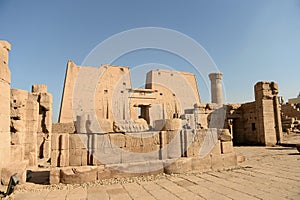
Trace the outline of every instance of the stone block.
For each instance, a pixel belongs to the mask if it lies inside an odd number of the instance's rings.
[[[62,150],[58,151],[58,164],[56,164],[60,167],[64,167],[69,166],[69,150]]]
[[[138,119],[136,120],[122,120],[114,121],[113,124],[113,131],[117,133],[136,132],[147,131],[149,130],[149,126],[148,126],[146,121],[143,119]]]
[[[21,162],[12,162],[4,168],[1,169],[1,181],[4,185],[8,185],[10,178],[14,173],[17,173],[17,176],[20,184],[22,184],[26,182],[26,166],[28,165],[28,161],[23,161]]]
[[[196,155],[196,158],[199,153],[199,151],[200,145],[198,145],[195,143],[191,143],[187,148],[186,153],[186,157],[195,157]]]
[[[112,178],[112,172],[110,168],[106,167],[103,166],[105,165],[100,165],[99,167],[98,165],[97,172],[97,180],[103,180]]]
[[[22,120],[11,120],[11,124],[10,125],[14,131],[15,132],[24,132],[26,131],[26,127],[25,126],[26,122]]]
[[[222,141],[221,144],[221,150],[222,154],[225,154],[234,152],[233,145],[232,141]]]
[[[69,152],[69,166],[81,166],[81,159],[82,153],[81,149],[70,149]]]
[[[79,167],[72,167],[62,168],[60,171],[60,182],[66,184],[80,184],[82,183],[89,182],[97,180],[98,175],[97,171],[98,167],[92,166],[83,166]]]
[[[223,164],[225,168],[229,168],[236,167],[237,165],[237,157],[236,153],[228,153],[226,154],[222,154],[221,157],[222,155]]]
[[[26,128],[25,133],[26,131],[25,136],[25,141],[27,141],[26,143],[30,142],[34,142],[31,140],[36,140],[36,138],[38,130],[38,121],[26,121],[26,125],[25,123]],[[33,137],[35,138],[32,138]]]
[[[74,123],[72,122],[70,123],[53,123],[52,126],[52,133],[75,133],[76,130],[75,129]]]
[[[212,164],[211,160],[211,156],[209,155],[203,158],[196,157],[192,158],[192,172],[195,173],[203,172],[211,170]]]
[[[127,136],[126,136],[123,134],[109,134],[108,136],[111,143],[113,145],[117,147],[121,148],[125,147],[125,137],[129,137]]]
[[[175,159],[167,160],[165,163],[164,169],[164,173],[169,174],[173,174],[173,173],[177,174],[191,172],[192,170],[192,158],[178,158],[180,159]]]
[[[58,143],[59,134],[53,133],[51,136],[51,150],[58,150],[59,142]]]
[[[35,166],[36,168],[37,164],[37,152],[29,152],[31,153],[27,154],[27,157],[25,154],[25,159],[28,159],[29,161],[28,167],[29,166]]]
[[[58,155],[59,151],[57,150],[51,150],[51,166],[53,167],[57,167],[58,165]]]
[[[35,121],[37,122],[39,118],[39,110],[37,109],[28,109],[24,110],[26,111],[26,121]],[[37,103],[36,106],[38,105]]]
[[[13,145],[17,145],[24,144],[25,140],[24,135],[26,133],[22,132],[12,132],[10,133],[11,139],[11,144]]]
[[[51,149],[56,150],[65,150],[69,149],[69,135],[67,134],[53,134],[51,140]]]
[[[40,96],[40,106],[41,106],[48,111],[50,111],[52,108],[52,95],[49,93],[41,93]]]
[[[82,151],[81,161],[81,165],[84,166],[88,165],[88,151],[85,149],[80,150]]]
[[[172,143],[168,144],[167,149],[167,153],[168,159],[179,158],[180,158],[182,154],[181,149],[181,143],[179,142],[175,143],[177,142],[170,142]]]
[[[228,129],[218,129],[217,134],[218,132],[218,139],[222,141],[231,141],[232,139],[232,137]]]
[[[13,107],[11,107],[10,112],[10,117],[13,119],[25,120],[26,118],[26,110],[24,109],[20,109]]]
[[[145,153],[137,153],[125,151],[124,150],[122,151],[121,149],[121,159],[120,163],[125,163],[142,162],[152,160],[158,160],[159,158],[159,153],[157,151]],[[118,163],[117,161],[114,163]]]
[[[47,140],[45,140],[44,144],[43,147],[44,145],[43,150],[44,158],[50,158],[51,156],[51,141]]]
[[[108,119],[99,119],[99,123],[101,130],[103,133],[107,133],[114,132],[113,129],[113,123]]]
[[[128,163],[124,163],[109,165],[108,167],[112,168],[112,169],[116,170],[116,175],[118,175],[118,177],[124,177],[133,176],[138,174],[147,173],[149,170],[149,162],[145,161],[141,162],[136,162]]]
[[[221,144],[220,140],[217,140],[217,142],[213,148],[211,152],[211,154],[213,154],[220,155],[221,153]]]
[[[23,161],[24,159],[25,154],[24,147],[23,145],[10,145],[11,151],[11,156],[10,160],[13,161]]]
[[[88,157],[87,150],[85,149],[69,149],[69,166],[83,166],[87,165],[87,161]]]
[[[160,174],[164,172],[164,161],[162,160],[150,160],[149,163],[149,173],[152,174],[152,173],[155,174]]]
[[[86,148],[87,144],[86,139],[84,135],[82,136],[81,136],[78,134],[69,134],[69,148],[72,149],[82,149]]]
[[[100,150],[102,151],[99,153],[98,154],[97,158],[100,160],[98,161],[104,164],[114,164],[121,163],[122,159],[122,154],[120,150],[120,149],[117,148],[116,150],[111,148],[105,148]]]
[[[36,84],[32,85],[32,91],[31,89],[32,93],[46,93],[47,91],[47,85],[41,84]]]
[[[60,168],[59,168],[53,167],[55,168],[51,168],[50,171],[50,178],[49,180],[50,184],[59,184],[60,182]]]
[[[211,155],[211,166],[213,170],[220,170],[224,168],[223,162],[222,155],[211,154],[210,157]]]
[[[62,134],[58,136],[58,149],[63,150],[68,150],[70,148],[69,145],[69,134]]]
[[[163,119],[161,120],[155,120],[153,125],[154,130],[159,131],[170,131],[179,130],[181,127],[181,119]]]
[[[0,114],[0,121],[1,119],[0,124],[0,132],[10,132],[10,125],[9,116],[5,116]]]

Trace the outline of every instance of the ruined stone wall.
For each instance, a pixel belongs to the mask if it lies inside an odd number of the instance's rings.
[[[35,99],[39,106],[38,126],[37,135],[37,144],[38,158],[47,160],[50,158],[51,150],[51,144],[52,122],[52,96],[51,94],[47,92],[47,86],[38,84],[32,86],[32,94],[35,98]]]
[[[39,107],[38,103],[33,95],[27,91],[18,89],[11,89],[11,140],[14,157],[19,158],[19,160],[29,160],[29,166],[37,166],[37,139],[38,125]]]
[[[10,140],[10,145],[8,148],[12,154],[6,159],[11,161],[8,166],[1,170],[1,181],[3,184],[7,184],[11,175],[18,172],[18,178],[21,184],[26,181],[26,170],[33,167],[34,168],[38,166],[39,159],[44,158],[47,160],[50,158],[50,144],[51,136],[52,112],[52,102],[51,95],[46,92],[46,86],[42,85],[33,85],[33,93],[24,90],[16,89],[11,89],[10,100],[10,136],[8,137]]]
[[[175,173],[198,172],[235,166],[237,161],[233,148],[230,134],[228,130],[221,130],[215,133],[217,143],[210,148],[206,147],[206,152],[202,158],[200,153],[205,150],[205,145],[209,142],[213,142],[212,138],[213,132],[218,130],[209,129],[195,130],[171,130],[152,132],[129,133],[123,134],[118,133],[100,134],[92,134],[62,133],[62,130],[70,132],[74,131],[74,124],[53,124],[53,132],[50,181],[52,183],[79,183],[89,181],[101,180],[107,178],[133,176],[150,173]],[[153,166],[158,167],[154,172],[150,170]]]
[[[253,144],[257,143],[259,136],[259,134],[261,134],[258,129],[258,124],[256,107],[256,103],[255,102],[252,102],[248,103],[242,104],[239,110],[241,114],[240,118],[237,118],[233,120],[233,140],[235,144]]]
[[[289,99],[288,98],[288,103],[291,104],[300,104],[300,97],[295,98]]]
[[[0,41],[0,169],[6,165],[10,162],[10,71],[8,67],[8,53],[11,49],[11,45],[6,41]],[[1,178],[1,174],[0,172],[0,176]]]
[[[37,166],[38,162],[38,159],[49,159],[51,151],[51,144],[52,110],[52,98],[51,94],[47,93],[47,87],[44,85],[33,85],[32,88],[33,93],[24,90],[16,89],[11,89],[10,116],[11,122],[10,126],[11,138],[11,146],[12,158],[16,161],[29,160],[29,166]]]
[[[254,86],[255,92],[255,102],[246,103],[236,107],[231,105],[227,105],[227,119],[232,121],[232,129],[233,139],[234,143],[238,145],[242,144],[253,145],[274,145],[280,142],[282,138],[282,130],[280,110],[280,106],[278,102],[278,87],[277,83],[271,82],[259,82]]]
[[[258,82],[255,86],[255,97],[257,113],[258,125],[258,130],[261,134],[258,142],[267,145],[274,145],[282,140],[282,129],[281,120],[280,109],[278,101],[278,84],[274,82]]]
[[[297,107],[291,104],[284,104],[286,105],[281,105],[281,107],[282,115],[285,116],[295,118],[299,120],[300,120],[300,112],[299,108],[295,108]]]

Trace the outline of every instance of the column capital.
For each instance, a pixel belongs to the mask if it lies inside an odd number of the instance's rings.
[[[210,80],[218,79],[222,79],[223,74],[220,72],[216,72],[214,73],[210,73],[209,76]]]

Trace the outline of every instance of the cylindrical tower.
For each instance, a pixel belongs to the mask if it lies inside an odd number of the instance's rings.
[[[212,103],[221,104],[223,104],[223,100],[222,83],[222,73],[220,72],[216,73],[213,73],[209,74],[209,76],[211,83],[211,99]]]

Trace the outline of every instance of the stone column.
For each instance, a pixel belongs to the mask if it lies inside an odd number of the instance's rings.
[[[8,67],[8,53],[11,49],[11,45],[6,41],[1,41],[0,39],[0,169],[5,166],[10,162],[10,144],[11,140],[10,135],[10,71]]]
[[[223,104],[223,100],[222,83],[222,73],[220,72],[216,73],[213,73],[209,74],[209,76],[211,83],[211,97],[212,103],[221,104]]]

